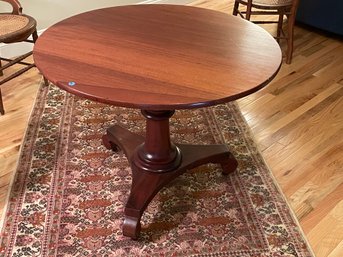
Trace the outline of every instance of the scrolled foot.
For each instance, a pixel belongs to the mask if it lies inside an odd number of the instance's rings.
[[[140,218],[129,216],[125,215],[125,217],[123,225],[123,235],[129,237],[133,239],[137,239],[140,233],[141,228],[140,219]]]
[[[111,141],[109,139],[108,135],[103,135],[102,138],[103,145],[108,149],[110,150],[117,151],[119,150],[117,145]]]
[[[238,163],[236,159],[234,158],[232,154],[231,154],[229,158],[225,159],[225,161],[220,163],[222,168],[222,173],[223,175],[227,175],[233,172],[237,169]]]

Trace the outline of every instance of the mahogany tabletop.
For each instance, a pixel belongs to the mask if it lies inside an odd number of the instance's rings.
[[[189,6],[167,5],[131,5],[94,10],[68,18],[50,27],[40,36],[35,45],[33,55],[37,67],[48,80],[68,92],[90,99],[115,105],[150,110],[169,110],[202,107],[231,101],[252,93],[268,84],[279,70],[282,60],[281,48],[270,34],[258,26],[243,19],[220,12]]]

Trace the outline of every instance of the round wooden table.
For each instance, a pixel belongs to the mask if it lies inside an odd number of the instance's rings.
[[[109,128],[103,138],[104,145],[114,150],[121,148],[127,156],[132,169],[132,187],[125,209],[125,217],[123,227],[123,234],[136,239],[140,231],[140,219],[148,204],[161,188],[187,170],[209,162],[221,164],[224,174],[234,171],[238,163],[225,145],[190,145],[171,143],[169,131],[169,119],[176,109],[185,109],[209,106],[234,100],[252,93],[268,84],[274,77],[280,68],[282,57],[280,49],[276,41],[263,29],[245,20],[219,12],[195,7],[171,5],[134,5],[100,9],[74,16],[52,26],[40,36],[34,47],[34,59],[38,68],[47,79],[59,87],[73,94],[97,101],[124,107],[140,108],[146,120],[146,134],[145,138],[130,132],[116,125]]]

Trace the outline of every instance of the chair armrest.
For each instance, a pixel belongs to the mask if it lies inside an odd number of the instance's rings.
[[[19,1],[17,0],[0,0],[1,1],[7,2],[12,5],[12,14],[22,14],[22,7]]]

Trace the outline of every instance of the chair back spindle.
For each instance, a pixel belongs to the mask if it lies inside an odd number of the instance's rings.
[[[285,39],[287,42],[286,59],[286,63],[289,64],[291,63],[293,52],[293,47],[294,27],[296,12],[299,4],[299,0],[235,0],[233,11],[233,15],[238,15],[245,19],[253,22],[257,24],[264,24],[277,23],[277,33],[275,37],[279,43],[281,39]],[[251,16],[262,16],[265,15],[278,15],[278,21],[273,21],[265,19],[260,20],[256,20]],[[287,19],[287,29],[288,30],[284,31],[283,26],[285,16]],[[241,6],[245,6],[242,10]]]

